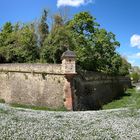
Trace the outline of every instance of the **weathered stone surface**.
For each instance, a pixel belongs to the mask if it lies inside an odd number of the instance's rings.
[[[41,73],[56,74],[63,74],[63,73],[62,69],[61,64],[52,64],[54,65],[50,64],[25,64],[21,63],[23,64],[0,64],[0,72],[16,72],[31,73]]]
[[[0,64],[0,98],[5,100],[8,103],[15,103],[31,105],[40,106],[46,106],[52,108],[59,108],[65,106],[70,111],[73,107],[75,111],[76,110],[86,110],[99,109],[104,104],[111,101],[120,94],[128,87],[131,85],[130,79],[126,77],[114,77],[106,75],[100,73],[88,72],[78,72],[78,74],[73,80],[73,76],[70,81],[66,78],[75,74],[73,73],[66,74],[62,71],[63,67],[62,65],[38,64]],[[66,65],[67,63],[62,64]]]
[[[63,102],[63,95],[64,93],[63,88],[65,80],[65,78],[59,70],[61,69],[61,65],[49,65],[47,68],[46,65],[40,65],[42,67],[39,67],[39,65],[27,65],[23,64],[24,65],[19,64],[21,65],[0,65],[0,69],[2,69],[5,71],[0,72],[0,98],[4,99],[7,103],[14,103],[27,104],[39,106],[45,106],[49,107],[54,108],[62,107],[64,105]],[[32,73],[33,70],[36,73]]]
[[[111,101],[115,98],[119,96],[124,93],[125,90],[129,87],[131,87],[131,83],[130,78],[126,77],[114,76],[109,76],[101,73],[89,72],[79,72],[78,77],[77,75],[74,79],[74,110],[86,110],[101,109],[103,105]]]

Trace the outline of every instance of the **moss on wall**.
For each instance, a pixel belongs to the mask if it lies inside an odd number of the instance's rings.
[[[125,88],[131,87],[131,82],[130,78],[126,77],[121,77],[117,76],[115,77],[106,75],[101,73],[89,72],[79,72],[79,74],[74,79],[73,86],[74,84],[74,110],[96,110],[101,109],[103,105],[109,102],[110,102],[121,94],[127,89]]]

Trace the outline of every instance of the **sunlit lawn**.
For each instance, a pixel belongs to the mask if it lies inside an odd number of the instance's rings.
[[[103,106],[103,109],[108,109],[123,108],[127,107],[130,108],[136,108],[140,109],[140,91],[138,91],[135,89],[128,89],[123,95],[123,96],[118,99],[114,100],[113,102],[109,103],[108,104]]]

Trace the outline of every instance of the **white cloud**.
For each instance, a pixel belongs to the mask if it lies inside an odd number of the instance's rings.
[[[132,47],[136,47],[140,49],[140,35],[135,34],[131,37],[130,42]]]
[[[136,53],[136,57],[139,58],[140,58],[140,53]]]
[[[85,4],[91,3],[94,1],[92,0],[57,0],[57,7],[65,6],[69,6],[78,7],[82,5],[87,5]]]
[[[131,58],[140,59],[140,52],[133,54],[130,56]]]
[[[128,60],[129,64],[130,62],[132,66],[135,66],[135,62],[137,61],[133,60]]]
[[[140,62],[139,64],[140,60],[140,52],[131,54],[127,55],[129,54],[126,55],[127,57],[128,62],[132,64],[132,66],[140,66]]]
[[[128,55],[127,56],[128,59],[136,59],[134,60],[138,59],[139,61],[140,57],[140,52],[139,52],[137,53],[136,53]]]

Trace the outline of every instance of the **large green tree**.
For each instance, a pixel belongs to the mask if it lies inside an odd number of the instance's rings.
[[[18,45],[16,51],[15,49],[18,59],[19,62],[35,62],[37,58],[38,60],[39,56],[39,55],[37,43],[37,37],[35,33],[34,27],[31,23],[31,25],[26,25],[22,27],[23,28],[19,30],[17,34],[19,34],[17,41],[18,41]]]
[[[39,23],[37,27],[33,24],[26,24],[22,25],[20,24],[13,25],[8,21],[2,28],[0,32],[0,63],[7,62],[35,62],[40,58],[40,62],[55,63],[61,63],[61,56],[64,51],[68,48],[76,52],[77,58],[77,63],[83,70],[97,71],[109,74],[118,75],[128,75],[130,66],[130,64],[116,52],[116,48],[120,46],[119,42],[116,39],[115,35],[111,32],[109,32],[105,29],[101,28],[99,24],[97,23],[95,18],[87,12],[81,12],[77,14],[70,20],[66,22],[62,19],[64,18],[58,14],[54,15],[53,23],[49,31],[49,27],[46,21],[48,16],[48,11],[44,10]]]
[[[111,64],[112,58],[116,55],[115,50],[118,45],[119,47],[119,42],[116,41],[114,33],[108,32],[104,29],[100,29],[99,26],[99,24],[95,21],[96,19],[87,12],[82,12],[77,14],[76,14],[72,20],[68,23],[68,27],[73,31],[74,38],[76,38],[77,45],[76,46],[75,50],[77,54],[77,60],[79,65],[83,67],[82,68],[93,71],[100,71],[107,72],[107,70],[113,68]]]
[[[70,30],[64,25],[62,17],[58,14],[54,16],[54,23],[51,30],[49,35],[48,36],[45,40],[44,45],[41,51],[41,58],[43,62],[54,63],[61,63],[61,56],[62,54],[68,47],[73,48],[75,44],[75,40],[73,38]]]
[[[10,58],[14,56],[12,54],[11,44],[13,44],[13,40],[10,38],[12,38],[13,28],[12,24],[10,22],[6,22],[8,23],[5,23],[0,33],[0,54],[2,59],[3,57],[2,61],[4,59],[8,62]]]
[[[20,26],[17,24],[14,26],[13,27],[11,23],[6,23],[3,27],[3,28],[0,34],[0,53],[3,58],[5,58],[6,62],[21,62],[19,63],[28,62],[35,62],[36,59],[38,59],[39,54],[38,54],[37,39],[35,34],[34,27],[32,24],[28,25],[22,25]]]
[[[125,58],[121,57],[121,66],[119,68],[119,75],[126,76],[124,75],[129,75],[129,70],[131,69],[131,65]]]

